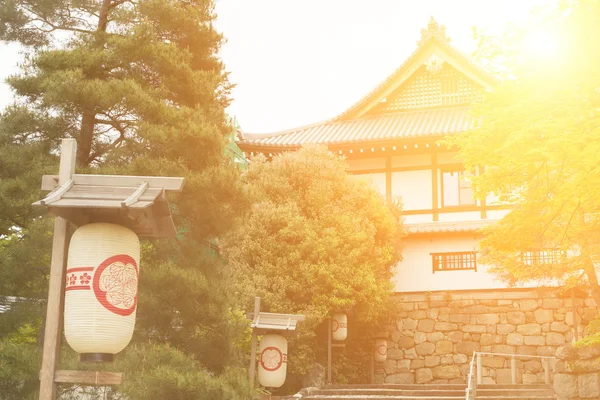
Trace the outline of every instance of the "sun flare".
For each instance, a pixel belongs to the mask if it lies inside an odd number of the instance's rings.
[[[547,58],[548,57],[555,57],[561,52],[561,43],[560,38],[556,33],[545,30],[534,30],[526,34],[524,41],[524,50],[531,55]]]

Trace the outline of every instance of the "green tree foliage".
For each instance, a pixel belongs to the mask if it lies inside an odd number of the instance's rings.
[[[0,1],[0,40],[19,42],[27,53],[20,72],[7,80],[18,98],[0,117],[0,294],[29,299],[46,298],[51,232],[48,218],[39,219],[43,212],[29,205],[43,196],[39,189],[42,173],[56,173],[59,138],[77,138],[77,172],[146,175],[185,176],[186,182],[183,193],[172,200],[172,208],[180,233],[178,238],[143,243],[137,325],[134,340],[136,347],[120,356],[122,369],[136,386],[126,384],[123,388],[129,399],[154,398],[187,399],[224,398],[245,398],[245,386],[236,381],[230,366],[237,364],[242,355],[236,344],[244,343],[244,320],[232,310],[219,260],[207,251],[206,243],[231,228],[234,216],[246,207],[239,182],[239,172],[224,152],[231,130],[224,113],[231,86],[216,53],[224,39],[212,26],[215,17],[212,0],[18,0]],[[0,315],[0,360],[2,375],[25,381],[37,381],[39,350],[35,341],[15,341],[15,335],[40,331],[43,319],[43,307],[18,306]],[[6,385],[12,389],[1,392],[0,398],[34,398],[35,385]],[[21,346],[25,356],[18,365],[10,362],[15,346]],[[64,363],[71,363],[75,356],[65,349]],[[14,365],[14,374],[3,368]]]
[[[539,13],[529,24],[529,31],[514,29],[501,40],[485,42],[484,53],[492,64],[504,66],[505,75],[509,77],[474,110],[478,123],[475,129],[448,140],[449,145],[457,146],[468,167],[485,166],[485,173],[474,181],[479,195],[496,194],[498,204],[512,204],[512,211],[502,221],[489,229],[481,245],[486,263],[491,264],[498,275],[511,284],[535,281],[542,283],[561,282],[569,286],[585,283],[589,284],[596,300],[600,305],[600,291],[594,265],[600,255],[600,242],[597,238],[600,227],[600,172],[598,160],[600,149],[600,71],[597,66],[600,59],[600,49],[589,39],[600,36],[600,3],[596,0],[579,0],[560,3],[555,9]],[[526,264],[522,259],[525,252],[554,249],[567,251],[566,255],[553,263]],[[527,43],[533,32],[545,32],[537,35],[541,40]]]
[[[253,203],[252,210],[222,242],[223,253],[229,264],[239,285],[240,297],[245,308],[251,310],[254,296],[261,296],[264,311],[279,313],[295,313],[307,315],[306,321],[300,324],[301,333],[290,349],[290,371],[304,373],[315,359],[324,364],[326,337],[323,321],[331,312],[352,310],[349,323],[350,338],[355,342],[347,346],[348,355],[354,351],[355,359],[346,361],[348,371],[340,370],[339,381],[344,379],[343,374],[364,381],[371,349],[369,339],[377,325],[390,315],[390,298],[394,268],[401,258],[402,229],[398,209],[394,206],[388,206],[374,188],[361,181],[354,180],[345,172],[347,165],[343,159],[320,147],[305,147],[296,152],[285,153],[274,157],[271,162],[260,156],[252,160],[245,176],[248,192]]]

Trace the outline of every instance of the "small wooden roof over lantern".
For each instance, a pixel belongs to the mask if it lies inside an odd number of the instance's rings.
[[[129,228],[139,236],[154,237],[171,237],[176,236],[176,230],[171,215],[166,195],[168,191],[179,192],[183,189],[184,178],[176,177],[101,175],[73,174],[65,183],[59,186],[59,175],[44,175],[42,181],[42,190],[52,191],[43,199],[32,204],[36,206],[44,206],[48,208],[49,214],[61,217],[79,226],[96,222],[105,222],[118,224]]]
[[[260,312],[252,320],[251,327],[256,334],[261,335],[268,333],[275,333],[284,336],[292,336],[297,334],[297,325],[299,321],[304,321],[305,315],[284,314]]]

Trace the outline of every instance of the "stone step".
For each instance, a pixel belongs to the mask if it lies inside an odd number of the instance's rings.
[[[498,396],[490,396],[492,397],[485,396],[481,396],[477,395],[476,400],[508,400],[512,399],[525,400],[552,400],[555,398],[551,395],[545,396],[526,396],[514,397],[510,395]],[[357,399],[360,400],[360,398]]]
[[[363,395],[382,395],[421,396],[427,396],[427,395],[439,397],[456,397],[465,395],[465,389],[453,390],[423,390],[425,389],[417,390],[393,389],[353,388],[355,389],[336,389],[318,390],[313,394],[324,395],[356,395],[354,396]]]
[[[465,390],[468,385],[462,384],[383,384],[367,385],[347,384],[342,385],[329,385],[322,388],[323,390],[327,389],[358,389],[362,388],[369,389],[389,389],[412,390]],[[477,387],[481,387],[485,385],[480,385]]]
[[[426,396],[416,396],[390,395],[392,396],[380,395],[357,396],[349,395],[310,395],[304,399],[311,400],[464,400],[465,396],[444,397]]]
[[[548,388],[540,389],[479,389],[478,387],[477,393],[478,397],[486,396],[490,397],[499,396],[515,396],[519,397],[524,396],[553,396],[553,390]]]

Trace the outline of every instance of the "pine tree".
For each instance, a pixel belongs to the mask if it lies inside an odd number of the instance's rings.
[[[212,0],[7,0],[0,3],[0,41],[20,43],[27,53],[20,72],[7,80],[18,98],[0,117],[0,288],[0,294],[25,299],[0,316],[0,362],[3,379],[13,378],[0,398],[31,398],[37,389],[38,358],[37,337],[42,324],[44,307],[34,300],[46,298],[51,232],[49,218],[38,218],[44,212],[29,205],[44,195],[39,190],[42,173],[56,173],[59,138],[74,137],[78,142],[77,173],[107,173],[145,175],[185,176],[184,192],[172,200],[172,209],[179,231],[178,238],[143,242],[137,325],[132,347],[119,356],[116,366],[129,376],[120,390],[130,398],[243,399],[246,388],[231,367],[238,364],[244,331],[242,315],[232,311],[219,259],[208,251],[206,244],[232,227],[233,217],[246,206],[240,191],[239,172],[224,152],[231,130],[224,113],[231,87],[217,52],[224,39],[213,27],[214,5]],[[30,356],[16,364],[5,370],[17,345]],[[73,363],[73,353],[65,348],[62,362]]]

